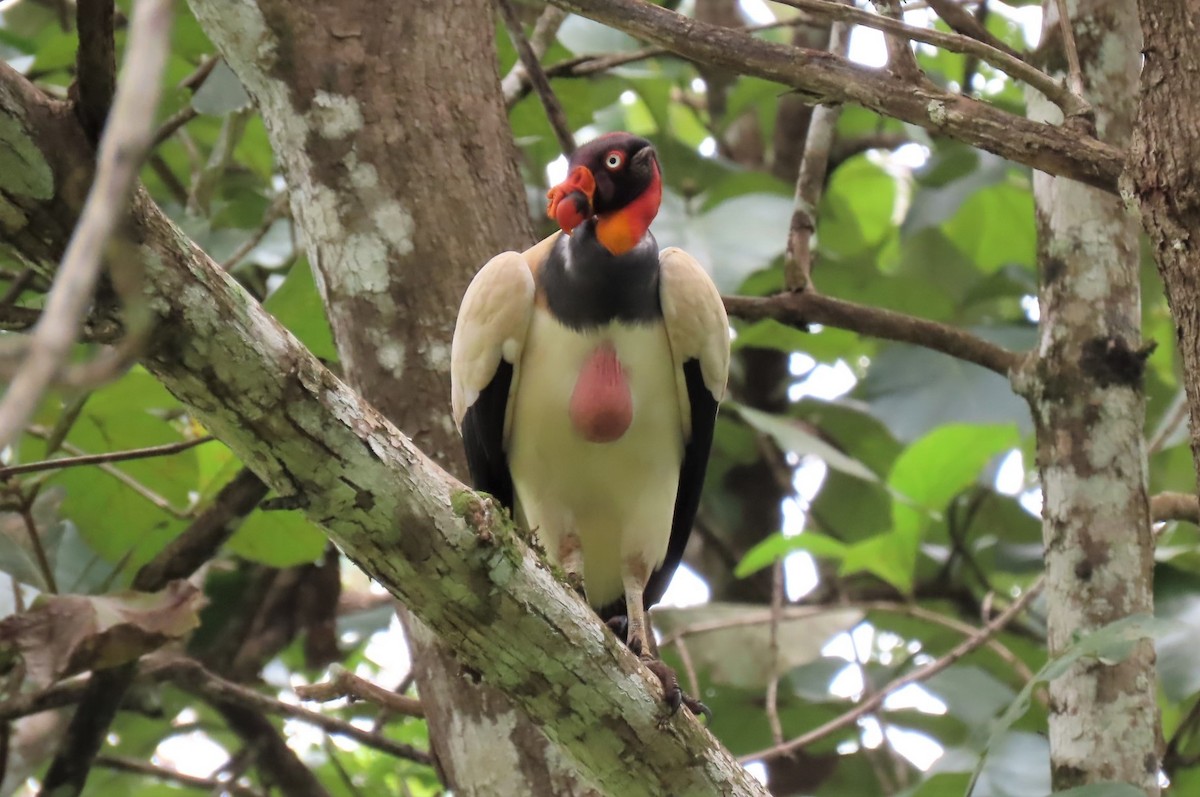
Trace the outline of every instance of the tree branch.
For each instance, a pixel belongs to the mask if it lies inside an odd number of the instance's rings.
[[[214,794],[230,794],[236,797],[258,797],[258,793],[251,789],[233,782],[228,782],[214,778],[205,778],[193,776],[174,770],[158,766],[133,758],[113,756],[97,756],[96,765],[110,770],[133,774],[137,774],[186,787],[205,790]]]
[[[99,140],[113,98],[116,82],[115,70],[114,25],[114,0],[78,0],[76,6],[76,24],[79,40],[76,61],[77,110],[85,129],[93,141]]]
[[[216,703],[237,705],[256,712],[296,718],[332,734],[344,736],[393,756],[432,766],[430,754],[409,745],[400,743],[335,717],[275,699],[249,688],[224,679],[210,672],[195,660],[181,659],[169,666],[169,677],[180,687]]]
[[[539,62],[553,42],[562,23],[566,17],[566,12],[548,4],[543,10],[536,23],[528,41],[534,55]],[[530,74],[520,57],[501,81],[501,91],[509,106],[527,92],[530,87]]]
[[[893,680],[848,711],[812,730],[783,744],[743,756],[740,760],[747,762],[775,758],[801,749],[854,723],[860,718],[880,709],[888,695],[907,685],[926,680],[949,667],[966,655],[983,645],[1018,615],[1041,590],[1044,578],[1040,577],[998,616],[956,646],[946,654]]]
[[[957,328],[884,309],[854,303],[806,291],[802,292],[787,292],[766,298],[733,296],[723,297],[728,314],[751,321],[769,318],[791,326],[806,330],[808,324],[817,323],[874,337],[917,345],[974,363],[1006,377],[1020,363],[1020,355]]]
[[[520,20],[517,16],[510,0],[495,0],[513,43],[530,81],[542,104],[549,122],[557,138],[563,154],[569,157],[576,148],[575,140],[563,108],[555,95],[537,54],[526,37]]]
[[[215,438],[206,435],[195,439],[145,448],[58,458],[4,467],[0,467],[0,481],[15,475],[99,464],[150,458],[175,454],[214,440]]]
[[[347,697],[372,703],[390,713],[416,717],[424,717],[425,713],[420,700],[403,695],[381,687],[350,672],[340,665],[335,664],[330,669],[332,678],[328,681],[311,685],[294,687],[296,694],[303,700],[325,702]]]
[[[981,102],[925,85],[910,85],[887,74],[823,52],[771,43],[743,33],[698,22],[640,0],[551,0],[557,5],[664,47],[681,56],[794,87],[825,102],[850,102],[950,137],[1051,174],[1065,176],[1115,193],[1124,162],[1124,152],[1092,137],[1050,125],[1032,121]]]
[[[1184,521],[1200,525],[1200,503],[1195,493],[1164,492],[1151,496],[1150,501],[1150,513],[1152,522]]]
[[[790,222],[786,249],[785,284],[788,289],[794,291],[802,290],[810,284],[812,271],[811,239],[816,229],[816,214],[830,164],[830,155],[840,111],[839,105],[822,105],[814,109],[810,118],[794,194],[794,209]],[[844,23],[836,23],[830,28],[829,52],[835,55],[844,55],[849,44],[850,26]]]

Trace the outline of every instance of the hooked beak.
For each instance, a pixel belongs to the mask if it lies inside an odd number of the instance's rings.
[[[586,166],[577,166],[568,176],[566,180],[550,189],[547,195],[549,201],[546,215],[554,219],[562,230],[568,234],[576,227],[592,215],[592,205],[596,184],[592,173]]]

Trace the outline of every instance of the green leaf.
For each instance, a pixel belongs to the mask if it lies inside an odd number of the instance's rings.
[[[734,571],[736,577],[743,578],[769,565],[795,551],[805,551],[815,556],[834,559],[839,559],[844,556],[847,546],[840,541],[818,532],[807,530],[799,534],[786,536],[781,532],[776,532],[752,548],[743,558]]]
[[[1036,235],[1033,220],[1033,197],[1028,189],[1007,183],[1003,183],[978,192],[967,200],[944,226],[945,233],[982,271],[991,272],[1006,264],[1014,263],[1033,268],[1036,262]]]
[[[705,266],[723,293],[734,293],[750,274],[766,267],[785,250],[786,234],[792,213],[792,200],[775,194],[757,193],[737,196],[699,214],[691,213],[681,199],[674,197],[671,192],[664,192],[663,204],[653,230],[661,246],[681,246]]]
[[[337,353],[323,303],[316,287],[311,269],[306,258],[300,258],[292,267],[281,285],[263,303],[264,308],[285,326],[317,357],[328,362],[337,361]]]
[[[803,423],[789,418],[769,414],[728,400],[724,406],[735,411],[749,424],[760,431],[771,436],[781,448],[797,454],[817,456],[830,467],[865,481],[878,481],[878,476],[863,464],[806,429]]]
[[[269,511],[258,510],[251,514],[227,543],[227,548],[243,557],[269,566],[282,568],[313,562],[321,558],[326,542],[326,536],[299,511]]]
[[[843,256],[853,254],[878,244],[894,233],[895,228],[892,219],[895,210],[896,180],[879,166],[864,157],[855,157],[840,166],[833,174],[826,192],[818,218],[818,240],[822,251]]]
[[[904,496],[918,506],[931,510],[941,510],[954,496],[976,481],[981,470],[993,457],[1018,445],[1020,440],[1014,424],[983,426],[947,423],[909,446],[897,459],[888,478],[888,484],[898,494]]]
[[[979,366],[936,352],[914,346],[894,344],[883,346],[872,360],[866,376],[856,388],[856,395],[867,402],[873,415],[885,423],[894,436],[903,441],[911,441],[948,422],[975,423],[1016,423],[1022,434],[1032,432],[1032,421],[1026,402],[1014,393],[1006,378]],[[1007,341],[1010,348],[1025,348],[1011,345],[1021,340],[1033,342],[1035,330],[1023,327],[973,328],[975,333],[995,341]]]
[[[901,592],[907,594],[912,590],[919,540],[910,530],[885,533],[851,545],[845,553],[839,572],[842,576],[862,572],[870,572],[894,586]]]

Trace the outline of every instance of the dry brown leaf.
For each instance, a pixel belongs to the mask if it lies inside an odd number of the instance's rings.
[[[87,670],[107,668],[131,661],[196,628],[199,623],[198,611],[206,603],[203,594],[186,580],[175,580],[157,593],[127,591],[98,596],[62,595],[41,597],[28,612],[11,616],[0,622],[0,659],[15,651],[23,659],[27,683],[44,689],[64,677]]]

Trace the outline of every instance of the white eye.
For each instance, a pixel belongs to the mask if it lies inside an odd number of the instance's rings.
[[[605,165],[607,169],[614,171],[618,169],[623,165],[624,159],[623,154],[618,151],[613,151],[608,153],[605,159]]]

